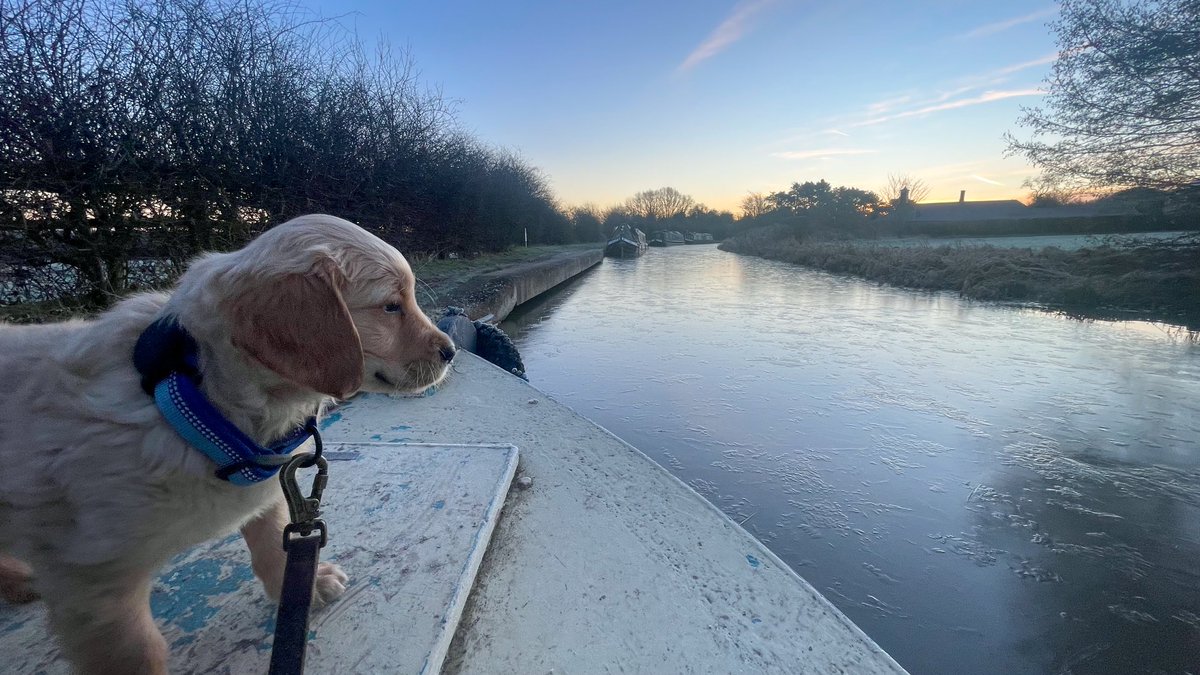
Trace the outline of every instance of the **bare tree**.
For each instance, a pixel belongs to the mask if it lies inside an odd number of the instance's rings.
[[[770,203],[766,195],[756,192],[751,192],[741,200],[742,218],[747,219],[751,219],[756,218],[770,211]]]
[[[1046,207],[1059,206],[1081,202],[1086,200],[1088,196],[1073,189],[1052,175],[1043,174],[1038,176],[1028,178],[1023,182],[1022,187],[1030,191],[1027,198],[1030,206],[1039,207]]]
[[[907,195],[908,203],[918,203],[922,201],[928,196],[930,188],[923,180],[913,177],[908,174],[893,174],[889,173],[885,185],[880,189],[879,197],[883,202],[894,206],[899,202],[902,195]]]
[[[662,220],[686,214],[696,201],[690,196],[683,194],[671,187],[664,187],[659,189],[640,192],[625,201],[624,207],[629,214],[649,221]]]
[[[1062,0],[1059,19],[1051,25],[1060,50],[1051,75],[1046,80],[1047,95],[1044,106],[1024,109],[1019,123],[1033,132],[1027,140],[1007,135],[1008,153],[1023,155],[1055,183],[1085,188],[1128,186],[1171,188],[1189,184],[1200,178],[1200,29],[1200,4],[1194,0]]]
[[[517,155],[487,146],[463,132],[454,120],[454,109],[437,90],[421,85],[409,54],[382,48],[372,53],[337,23],[313,19],[287,0],[0,0],[0,249],[5,264],[0,272],[58,269],[73,283],[37,285],[90,296],[97,305],[146,281],[135,278],[143,260],[181,261],[199,250],[235,247],[269,224],[314,210],[339,214],[415,251],[494,250],[519,242],[526,229],[536,241],[557,242],[571,238],[570,222],[557,206],[544,175]]]
[[[571,221],[576,240],[581,242],[602,241],[607,233],[604,228],[605,210],[593,203],[586,203],[582,205],[573,207],[568,210],[568,217]]]

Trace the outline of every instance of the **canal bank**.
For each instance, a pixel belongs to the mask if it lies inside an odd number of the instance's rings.
[[[1065,237],[984,238],[926,245],[887,240],[826,241],[804,238],[787,229],[769,227],[752,230],[722,243],[720,249],[923,291],[952,291],[973,300],[1025,303],[1070,315],[1105,320],[1137,320],[1162,322],[1185,327],[1191,331],[1200,330],[1200,235],[1193,231],[1147,233],[1095,239],[1085,246],[1060,248]],[[1006,241],[1014,239],[1025,243],[1017,247]]]
[[[439,318],[449,306],[461,307],[470,319],[502,320],[517,306],[569,280],[599,264],[603,258],[603,250],[598,247],[574,247],[551,249],[541,256],[491,269],[488,260],[478,266],[471,261],[464,261],[459,269],[433,270],[420,264],[414,264],[414,271],[425,292],[419,294],[426,311],[434,319]]]
[[[443,259],[413,255],[408,258],[417,280],[417,298],[424,311],[433,319],[439,318],[448,306],[464,308],[472,319],[493,315],[493,319],[502,319],[515,307],[593,267],[603,259],[602,243],[568,245],[517,247],[501,252],[480,254],[476,256]],[[0,321],[12,323],[40,323],[92,316],[107,307],[88,305],[80,298],[65,298],[54,301],[30,302],[0,306]]]

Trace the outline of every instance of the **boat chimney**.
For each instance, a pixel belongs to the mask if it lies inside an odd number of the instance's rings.
[[[960,190],[960,194],[959,203],[961,204],[965,202],[965,188],[964,190]]]

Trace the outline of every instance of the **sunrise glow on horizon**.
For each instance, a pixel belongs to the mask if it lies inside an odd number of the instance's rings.
[[[809,179],[879,191],[890,174],[907,174],[929,185],[928,201],[956,201],[964,189],[968,200],[1025,198],[1024,180],[1039,173],[1020,157],[1005,157],[1004,133],[1022,134],[1019,108],[1038,105],[1055,56],[1054,38],[1045,24],[1057,16],[1055,5],[1046,1],[962,4],[945,0],[924,0],[904,5],[867,0],[830,6],[798,0],[572,3],[385,3],[380,0],[305,0],[306,6],[323,17],[335,17],[367,42],[378,39],[411,53],[425,83],[456,102],[460,123],[483,142],[515,151],[543,171],[561,205],[617,205],[638,191],[670,186],[713,208],[738,212],[741,200],[750,192],[770,193]]]

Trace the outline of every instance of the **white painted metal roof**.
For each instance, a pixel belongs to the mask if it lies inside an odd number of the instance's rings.
[[[839,611],[767,549],[708,502],[634,448],[519,379],[470,354],[457,358],[451,378],[430,396],[399,401],[374,396],[356,399],[342,411],[346,417],[327,432],[330,439],[357,440],[385,423],[406,425],[405,440],[438,443],[507,442],[521,448],[518,475],[533,479],[529,490],[511,490],[444,670],[449,673],[902,673],[902,669]]]

